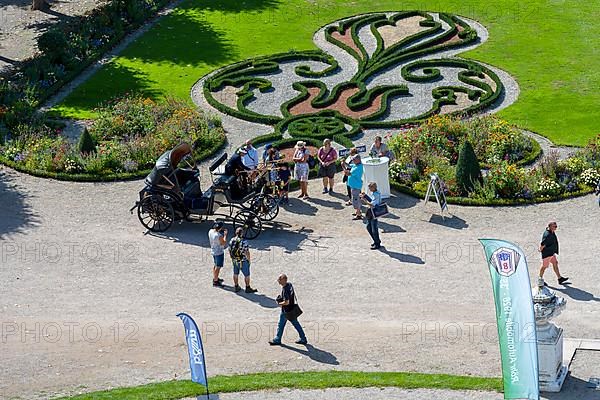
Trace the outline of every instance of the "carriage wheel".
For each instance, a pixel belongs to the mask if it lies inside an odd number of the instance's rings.
[[[258,214],[262,220],[271,221],[278,215],[279,211],[279,205],[273,196],[268,194],[260,195],[253,198],[251,205],[251,210]]]
[[[241,210],[233,217],[233,221],[234,231],[240,226],[243,230],[243,234],[244,238],[249,239],[253,239],[257,237],[260,233],[262,229],[262,223],[258,215],[253,212],[249,210]]]
[[[166,201],[162,196],[157,196],[153,195],[144,198],[138,206],[138,217],[142,225],[147,229],[153,232],[164,232],[171,226],[174,220],[174,210],[170,202]]]

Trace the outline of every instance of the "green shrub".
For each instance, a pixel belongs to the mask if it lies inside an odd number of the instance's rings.
[[[456,183],[459,191],[463,196],[474,191],[475,182],[479,181],[481,173],[480,166],[471,143],[467,140],[462,145],[460,149],[456,170]]]
[[[85,128],[80,137],[78,142],[77,147],[80,153],[87,154],[95,152],[97,144],[90,134],[87,128]]]
[[[63,31],[56,29],[51,29],[40,35],[37,41],[38,48],[48,59],[51,63],[66,63],[69,61],[68,44],[67,38]]]

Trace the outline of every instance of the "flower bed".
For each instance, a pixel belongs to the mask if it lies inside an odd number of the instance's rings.
[[[445,183],[445,189],[450,202],[477,205],[495,205],[516,204],[555,200],[588,193],[600,182],[600,135],[570,158],[561,161],[555,152],[546,155],[535,168],[524,168],[523,164],[530,163],[540,155],[540,149],[536,142],[521,133],[518,129],[495,117],[489,116],[464,121],[446,116],[434,116],[420,126],[394,135],[388,143],[397,159],[390,167],[390,174],[394,187],[404,192],[421,197],[425,194],[432,173],[437,173]],[[456,179],[456,163],[459,145],[466,140],[472,143],[478,160],[483,167],[481,179],[475,182],[467,196],[461,196]]]
[[[111,0],[83,16],[71,17],[67,21],[54,24],[38,38],[39,52],[32,57],[0,73],[0,141],[6,135],[16,137],[25,125],[30,125],[30,130],[46,129],[37,109],[41,102],[53,94],[121,40],[128,33],[140,26],[171,0]]]
[[[15,138],[7,140],[0,147],[0,162],[19,170],[40,176],[69,180],[85,180],[89,181],[123,179],[141,177],[149,173],[156,159],[165,151],[184,141],[194,144],[196,160],[208,157],[224,145],[225,136],[219,120],[211,117],[181,101],[170,99],[157,103],[147,98],[128,96],[98,110],[99,117],[89,130],[89,137],[92,144],[90,149],[83,148],[81,143],[72,143],[62,136],[59,129],[52,130],[45,126],[34,130],[26,128],[20,130]]]

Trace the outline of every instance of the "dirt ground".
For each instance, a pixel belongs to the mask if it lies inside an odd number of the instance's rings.
[[[549,219],[558,220],[561,267],[573,284],[558,288],[569,304],[556,322],[565,329],[565,337],[597,338],[600,327],[598,306],[600,281],[596,273],[600,242],[596,240],[600,211],[593,196],[534,206],[506,208],[449,207],[453,215],[442,219],[436,206],[401,195],[390,198],[391,214],[381,220],[383,251],[370,251],[367,232],[361,221],[351,221],[351,210],[343,205],[343,186],[339,182],[333,195],[321,195],[319,181],[310,182],[311,201],[291,200],[289,205],[252,245],[252,285],[260,290],[256,295],[236,294],[231,291],[231,267],[228,257],[222,274],[228,289],[212,288],[210,274],[212,262],[206,238],[210,223],[183,223],[160,235],[146,234],[135,216],[129,213],[143,184],[139,181],[97,184],[61,182],[30,177],[5,168],[0,175],[0,280],[0,362],[9,368],[0,368],[0,397],[34,399],[189,376],[183,329],[176,313],[185,311],[194,317],[203,331],[209,375],[264,371],[329,369],[440,372],[486,376],[501,375],[494,310],[488,272],[477,237],[506,238],[520,244],[528,255],[532,277],[539,263],[538,241]],[[289,347],[271,348],[266,343],[273,336],[278,314],[273,300],[280,291],[275,278],[284,271],[295,285],[304,314],[301,318],[311,344],[307,349],[294,345],[295,332],[290,328],[284,341]],[[546,277],[551,286],[558,286],[550,270]]]

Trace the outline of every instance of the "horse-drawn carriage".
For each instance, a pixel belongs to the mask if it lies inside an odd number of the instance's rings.
[[[261,192],[260,179],[254,179],[249,185],[243,176],[219,174],[215,172],[228,157],[225,153],[209,167],[212,179],[212,185],[206,192],[201,190],[198,167],[191,160],[192,149],[189,144],[183,143],[159,157],[152,171],[145,179],[145,186],[139,193],[139,198],[131,212],[136,208],[138,217],[143,226],[153,232],[163,232],[170,228],[174,221],[206,219],[210,216],[220,216],[233,221],[234,229],[242,227],[246,238],[251,239],[256,238],[262,230],[262,220],[271,220],[278,214],[278,204]],[[217,212],[223,209],[228,211]]]

